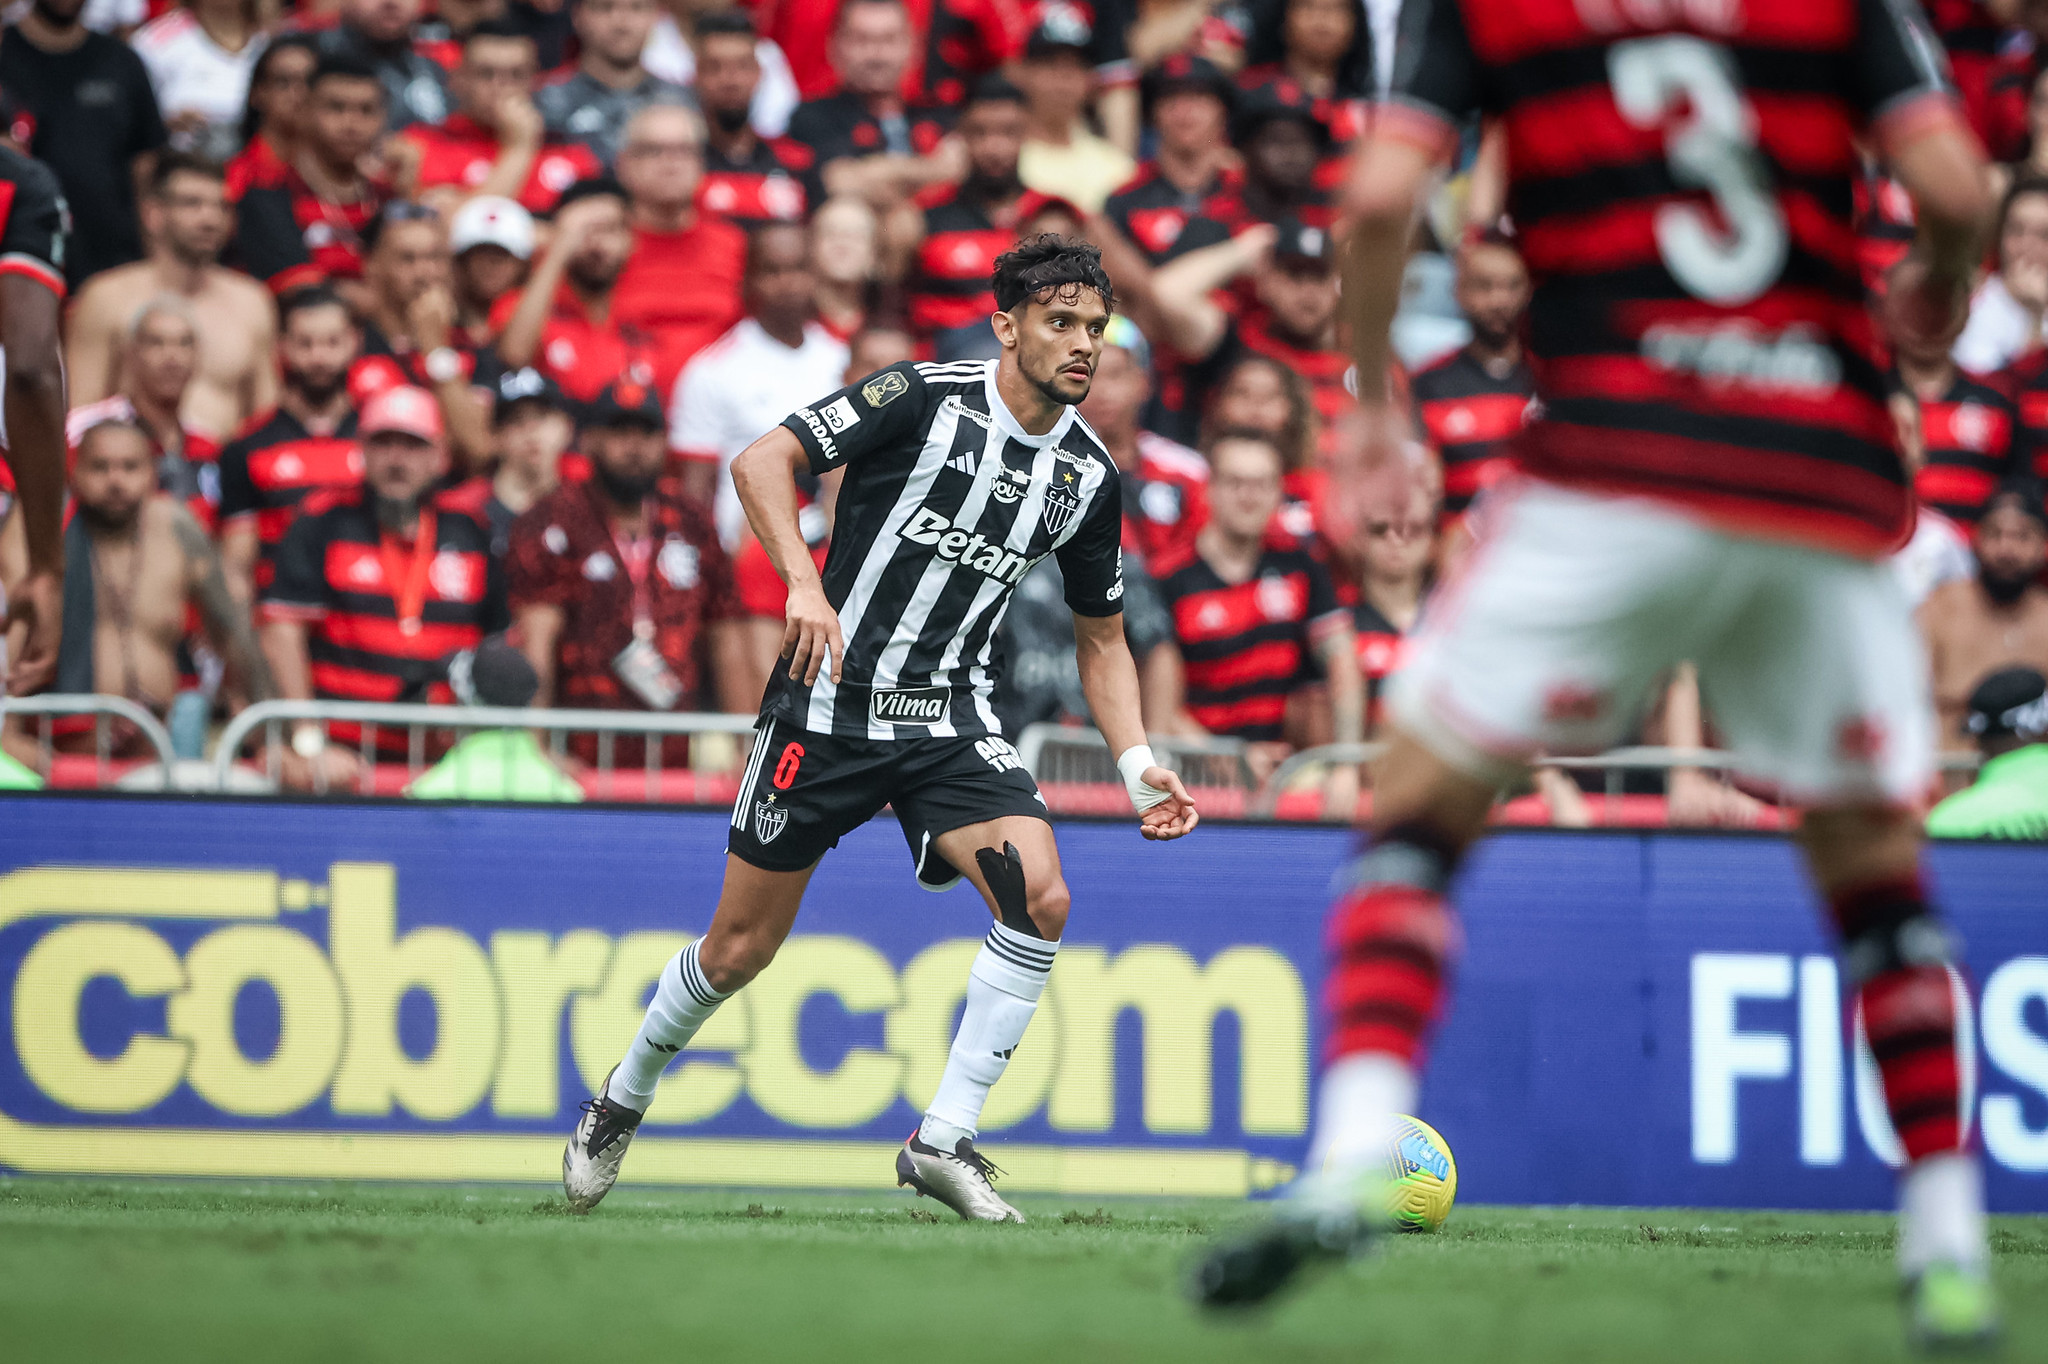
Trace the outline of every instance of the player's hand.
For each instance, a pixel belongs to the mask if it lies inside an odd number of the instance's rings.
[[[1416,440],[1410,421],[1391,401],[1361,402],[1342,422],[1332,467],[1325,513],[1329,534],[1342,554],[1361,561],[1368,537],[1367,528],[1374,523],[1407,521],[1414,497],[1425,481],[1427,454]]]
[[[839,617],[827,599],[821,585],[808,584],[790,589],[786,614],[786,624],[781,655],[789,660],[788,677],[808,684],[814,684],[829,655],[831,681],[838,683],[842,677],[844,642]]]
[[[1141,835],[1148,840],[1168,841],[1182,837],[1193,831],[1199,822],[1199,815],[1192,800],[1177,774],[1163,767],[1155,765],[1144,770],[1141,779],[1145,785],[1168,793],[1168,798],[1143,812],[1140,817]]]
[[[1938,275],[1924,256],[1910,255],[1893,271],[1883,307],[1887,329],[1895,341],[1928,345],[1942,344],[1968,310],[1971,280],[1966,276]],[[2017,301],[2037,312],[2048,306],[2048,269],[2029,261],[2019,261],[2007,271],[2007,285]]]
[[[21,627],[25,632],[5,676],[6,690],[11,695],[27,695],[45,689],[55,680],[63,612],[63,579],[60,572],[45,571],[30,573],[9,593],[5,623],[7,633]]]

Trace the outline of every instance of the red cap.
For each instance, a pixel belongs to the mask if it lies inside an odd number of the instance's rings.
[[[444,428],[441,413],[436,400],[423,390],[413,386],[399,386],[378,393],[362,408],[358,426],[359,436],[365,440],[379,433],[396,432],[432,443],[443,440]]]

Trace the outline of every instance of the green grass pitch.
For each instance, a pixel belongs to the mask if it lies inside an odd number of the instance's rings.
[[[1207,1234],[1254,1214],[1245,1204],[1019,1198],[1028,1227],[967,1226],[909,1196],[651,1192],[624,1185],[590,1218],[566,1216],[558,1192],[535,1188],[433,1189],[275,1183],[171,1184],[0,1179],[0,1358],[47,1361],[494,1361],[610,1359],[676,1361],[1030,1361],[1035,1364],[1243,1361],[1877,1361],[1903,1357],[1887,1218],[1685,1210],[1459,1208],[1441,1234],[1390,1238],[1371,1260],[1323,1277],[1270,1312],[1225,1324],[1198,1316],[1177,1297],[1181,1267]],[[1998,1218],[1994,1227],[2012,1360],[2048,1360],[2048,1218]]]

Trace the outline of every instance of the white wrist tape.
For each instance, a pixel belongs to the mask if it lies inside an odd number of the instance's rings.
[[[1117,766],[1135,810],[1141,814],[1168,799],[1171,793],[1152,786],[1142,780],[1143,772],[1159,764],[1150,746],[1140,744],[1126,750],[1117,758]]]

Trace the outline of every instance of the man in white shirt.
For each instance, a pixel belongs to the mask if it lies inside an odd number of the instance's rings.
[[[799,223],[775,223],[758,228],[750,239],[744,283],[747,316],[688,362],[677,380],[669,411],[671,448],[685,460],[685,491],[713,504],[720,537],[729,548],[737,548],[746,534],[746,519],[729,474],[733,458],[755,440],[777,426],[788,413],[842,386],[849,349],[814,319],[815,274],[809,260],[807,232]]]

